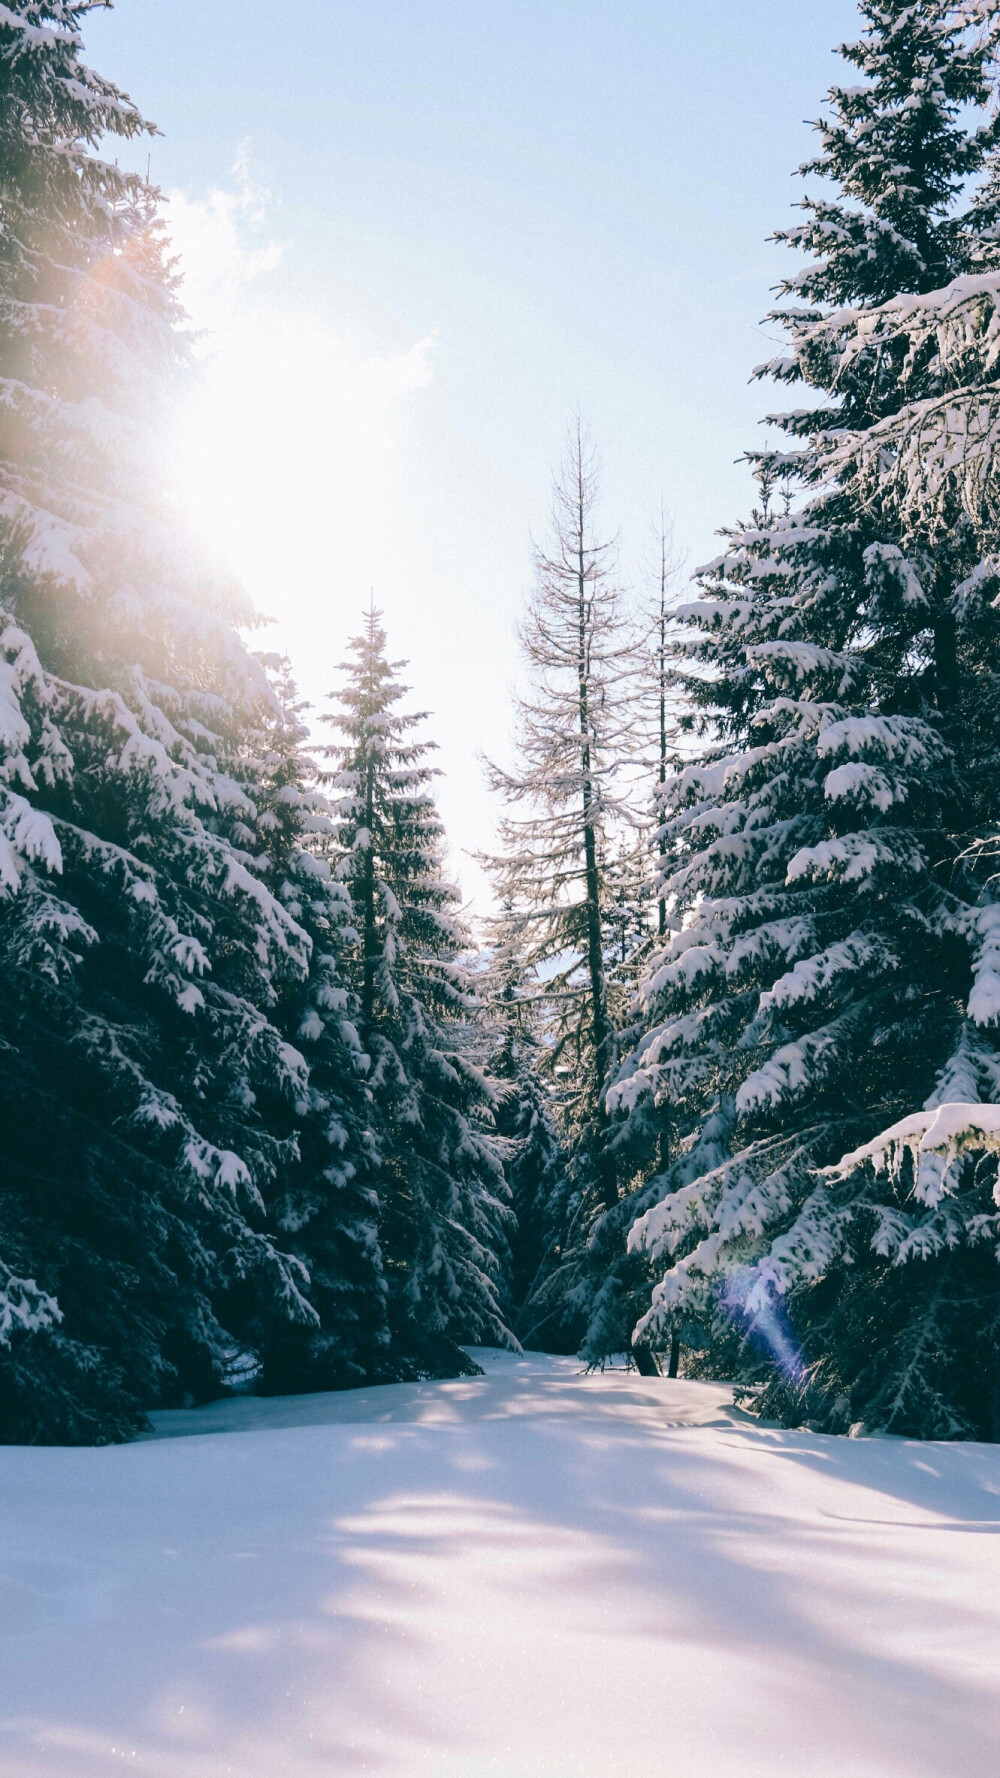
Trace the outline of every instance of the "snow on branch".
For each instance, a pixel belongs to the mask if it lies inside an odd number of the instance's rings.
[[[16,1276],[0,1260],[0,1348],[10,1345],[11,1335],[17,1331],[29,1333],[51,1328],[62,1321],[62,1312],[55,1298],[39,1288],[33,1279],[24,1279]]]
[[[886,1174],[898,1181],[905,1158],[910,1156],[914,1172],[914,1196],[929,1205],[936,1205],[941,1197],[957,1189],[962,1161],[975,1154],[1000,1154],[1000,1106],[978,1103],[946,1103],[902,1119],[822,1172],[830,1181],[843,1180],[867,1164],[877,1175]]]

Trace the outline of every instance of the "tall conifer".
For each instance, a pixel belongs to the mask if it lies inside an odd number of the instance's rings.
[[[282,1253],[265,1229],[264,1196],[296,1159],[295,1135],[261,1116],[261,1095],[291,1107],[305,1084],[304,1059],[268,1018],[287,984],[308,972],[309,936],[257,877],[245,845],[256,812],[240,777],[245,725],[271,698],[264,675],[235,632],[251,616],[244,602],[180,544],[158,480],[158,427],[187,355],[151,190],[95,150],[103,136],[135,137],[150,128],[129,100],[82,63],[80,35],[88,0],[15,0],[0,15],[0,393],[4,416],[0,493],[0,1101],[6,1137],[0,1191],[0,1425],[8,1439],[114,1439],[138,1425],[145,1405],[216,1390],[228,1364],[271,1318],[315,1322],[302,1265]]]
[[[254,807],[253,867],[311,942],[308,973],[286,983],[272,1014],[273,1022],[304,1052],[309,1078],[291,1106],[273,1098],[267,1108],[270,1121],[297,1142],[297,1160],[267,1195],[269,1219],[283,1245],[301,1261],[309,1274],[309,1296],[321,1325],[270,1318],[259,1335],[263,1390],[281,1393],[335,1387],[399,1375],[400,1365],[390,1349],[386,1285],[379,1237],[378,1144],[373,1126],[377,1114],[357,1027],[358,1001],[347,985],[355,933],[352,900],[337,870],[335,808],[318,781],[318,768],[309,753],[304,704],[298,699],[287,660],[264,657],[277,701],[248,739],[244,770]]]
[[[530,1345],[546,1345],[545,1317],[535,1308],[534,1297],[542,1280],[559,1258],[559,1245],[567,1228],[567,1152],[559,1120],[557,1094],[551,1075],[542,1065],[544,1048],[537,1027],[539,1006],[525,965],[521,937],[508,909],[491,922],[492,955],[480,986],[488,1041],[489,1072],[498,1089],[496,1110],[497,1128],[504,1141],[504,1166],[511,1192],[514,1221],[511,1239],[511,1298],[516,1332]]]
[[[622,796],[622,768],[634,745],[632,694],[633,653],[621,590],[614,576],[614,541],[596,530],[598,485],[594,452],[579,420],[570,434],[565,462],[553,486],[553,543],[536,551],[536,586],[521,626],[522,648],[530,686],[517,705],[518,760],[512,769],[490,766],[491,786],[503,796],[511,811],[500,820],[503,851],[492,863],[499,894],[523,929],[525,969],[545,972],[540,990],[552,1009],[552,1061],[570,1071],[583,1119],[598,1114],[612,1057],[613,1027],[609,1008],[605,946],[610,899],[606,873],[609,845],[627,809]]]
[[[918,310],[977,258],[975,207],[962,209],[963,186],[992,148],[994,125],[969,122],[968,108],[985,106],[990,38],[968,28],[965,8],[934,0],[863,4],[866,34],[844,50],[865,84],[833,89],[819,157],[807,167],[836,181],[846,197],[806,203],[807,222],[780,237],[820,257],[786,286],[789,352],[763,369],[811,391],[810,402],[779,420],[797,447],[761,460],[762,483],[797,476],[807,493],[800,509],[776,514],[765,504],[703,578],[704,598],[687,606],[689,694],[702,713],[708,751],[666,785],[663,878],[673,936],[642,984],[644,1033],[611,1094],[651,1145],[633,1245],[654,1257],[674,1256],[639,1335],[661,1341],[678,1331],[708,1351],[707,1363],[768,1381],[761,1405],[839,1425],[869,1415],[903,1429],[952,1432],[977,1425],[952,1361],[987,1279],[974,1248],[986,1225],[955,1207],[953,1187],[901,1173],[891,1190],[841,1189],[819,1172],[899,1118],[956,1098],[998,1098],[997,1006],[981,993],[996,916],[968,845],[996,808],[993,667],[998,622],[978,530],[956,503],[944,520],[903,522],[900,500],[875,497],[858,470],[863,442],[903,413],[921,365],[884,319],[893,304]]]
[[[424,717],[397,709],[406,689],[389,659],[379,612],[369,611],[335,698],[342,708],[327,718],[343,736],[327,753],[337,762],[339,875],[353,898],[358,935],[351,982],[359,1005],[359,1039],[370,1060],[369,1083],[376,1111],[380,1221],[395,1338],[419,1366],[433,1371],[467,1367],[456,1343],[511,1344],[501,1303],[510,1220],[509,1195],[495,1138],[493,1095],[479,1064],[475,1001],[460,954],[470,943],[459,914],[457,893],[444,876],[443,828],[432,797],[431,743],[412,736]]]

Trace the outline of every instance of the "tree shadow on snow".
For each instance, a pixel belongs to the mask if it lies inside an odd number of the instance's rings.
[[[19,1621],[7,1618],[0,1697],[0,1774],[34,1778],[98,1778],[124,1761],[153,1778],[371,1773],[609,1778],[650,1767],[697,1778],[752,1778],[773,1770],[886,1778],[952,1778],[960,1746],[963,1778],[992,1778],[997,1768],[995,1680],[960,1663],[961,1650],[984,1647],[983,1599],[939,1576],[920,1594],[923,1533],[991,1529],[1000,1467],[968,1447],[904,1447],[756,1430],[666,1432],[611,1424],[603,1414],[439,1425],[339,1425],[142,1445],[110,1451],[16,1453],[0,1570],[37,1555],[38,1523],[44,1524],[48,1569],[16,1571],[28,1602]],[[924,1515],[914,1527],[892,1504],[901,1500]],[[937,1658],[941,1647],[958,1651],[950,1669]]]

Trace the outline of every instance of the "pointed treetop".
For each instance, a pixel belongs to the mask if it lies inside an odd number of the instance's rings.
[[[945,283],[963,265],[967,252],[962,221],[951,213],[966,181],[980,166],[999,135],[995,118],[969,129],[966,108],[986,108],[990,99],[991,62],[1000,39],[996,7],[976,9],[947,0],[862,0],[860,11],[867,27],[858,41],[841,45],[839,53],[865,77],[861,84],[833,85],[827,98],[833,115],[816,123],[822,149],[799,169],[835,182],[846,200],[806,197],[801,205],[809,220],[773,237],[816,256],[816,263],[783,283],[781,290],[815,304],[878,303],[901,291],[925,292]]]

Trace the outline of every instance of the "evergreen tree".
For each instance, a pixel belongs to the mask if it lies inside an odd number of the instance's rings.
[[[955,1386],[962,1345],[982,1384],[995,1360],[996,1301],[983,1260],[982,1168],[963,1207],[961,1166],[875,1168],[865,1147],[884,1126],[958,1099],[995,1101],[1000,1080],[991,979],[995,908],[975,855],[975,836],[996,817],[996,609],[980,531],[952,490],[936,507],[899,498],[899,475],[864,476],[865,446],[882,439],[881,471],[896,470],[885,437],[912,403],[933,354],[913,352],[889,316],[939,307],[938,285],[962,277],[980,254],[976,206],[959,209],[964,183],[990,153],[996,126],[969,124],[969,108],[985,106],[992,31],[976,34],[959,5],[864,3],[865,36],[843,52],[867,77],[863,87],[834,88],[815,169],[839,183],[848,201],[807,202],[808,222],[781,237],[821,258],[785,288],[799,306],[778,310],[792,350],[765,370],[817,392],[811,404],[778,421],[799,447],[759,461],[764,483],[795,474],[807,490],[802,508],[774,515],[766,501],[703,578],[704,597],[686,607],[690,694],[708,744],[701,758],[666,782],[662,877],[672,935],[641,985],[642,1033],[611,1094],[637,1153],[646,1148],[633,1248],[673,1259],[637,1337],[687,1336],[711,1368],[766,1382],[759,1407],[837,1427],[859,1418],[926,1434],[985,1428],[990,1390]]]
[[[496,1114],[498,1132],[505,1143],[504,1163],[514,1211],[510,1289],[515,1331],[531,1345],[543,1332],[532,1305],[534,1291],[553,1262],[558,1263],[559,1243],[566,1226],[566,1160],[551,1078],[542,1071],[542,1045],[535,1027],[538,1008],[533,989],[526,976],[519,937],[508,908],[492,924],[494,948],[482,988],[489,1039],[489,1074],[499,1087]]]
[[[585,1213],[574,1218],[560,1284],[571,1280],[580,1355],[592,1364],[603,1364],[610,1355],[630,1351],[639,1369],[653,1375],[659,1366],[646,1343],[631,1344],[631,1333],[648,1300],[651,1276],[645,1257],[628,1248],[628,1233],[636,1212],[631,1196],[649,1147],[637,1140],[639,1119],[607,1131],[606,1165],[617,1187],[596,1204],[581,1192],[577,1200]],[[685,719],[674,655],[674,588],[680,565],[674,548],[670,522],[662,503],[654,528],[655,553],[651,585],[640,614],[642,638],[635,665],[637,770],[636,785],[647,797],[651,779],[654,832],[668,775],[676,764]],[[606,928],[610,1009],[615,1033],[615,1059],[630,1048],[642,1028],[632,1023],[636,986],[649,959],[651,945],[666,931],[666,903],[655,893],[649,853],[650,829],[641,825],[628,839],[623,835],[607,872],[609,910]],[[673,1341],[669,1374],[676,1374],[677,1346]]]
[[[269,1218],[283,1242],[309,1272],[309,1296],[322,1324],[272,1321],[259,1335],[263,1390],[280,1393],[337,1387],[400,1374],[390,1348],[385,1283],[378,1229],[378,1151],[371,1089],[366,1080],[367,1061],[356,1029],[357,1002],[346,986],[349,953],[355,938],[351,897],[336,871],[334,809],[307,751],[308,733],[287,660],[264,657],[276,695],[246,760],[245,772],[256,813],[253,867],[311,942],[308,976],[288,983],[273,1013],[274,1023],[305,1052],[309,1082],[285,1117],[298,1144],[299,1162],[268,1202]]]
[[[690,720],[683,701],[683,683],[676,664],[675,586],[680,570],[669,519],[662,503],[654,525],[653,571],[642,614],[644,632],[637,673],[643,790],[651,785],[652,830],[641,830],[643,854],[628,852],[622,863],[632,886],[616,893],[632,911],[629,927],[632,945],[620,948],[615,997],[616,1055],[627,1054],[644,1029],[641,1014],[635,1018],[635,992],[656,941],[662,941],[667,929],[666,899],[655,891],[655,874],[650,869],[650,842],[655,854],[666,786],[678,762]],[[614,1167],[618,1191],[615,1201],[593,1220],[588,1239],[588,1268],[593,1279],[580,1354],[593,1364],[601,1364],[612,1354],[631,1351],[639,1368],[651,1375],[659,1365],[646,1343],[632,1344],[632,1330],[648,1303],[652,1270],[642,1254],[628,1246],[628,1235],[637,1211],[633,1193],[642,1180],[644,1165],[664,1148],[657,1114],[643,1116],[644,1107],[628,1120],[612,1126],[609,1137],[609,1158]],[[678,1352],[676,1339],[672,1339],[668,1369],[676,1376]]]
[[[647,951],[653,928],[652,884],[645,833],[620,837],[604,866],[606,892],[603,945],[608,983],[608,1007],[613,1028],[619,1028],[622,1008],[631,1001],[636,976]]]
[[[426,762],[432,744],[410,737],[424,717],[396,709],[406,690],[388,659],[380,614],[372,609],[352,647],[344,685],[335,695],[341,711],[328,717],[344,738],[327,752],[337,762],[339,875],[353,898],[358,936],[351,977],[359,1008],[359,1037],[371,1064],[368,1079],[376,1112],[381,1229],[394,1337],[424,1371],[446,1372],[470,1367],[457,1342],[512,1345],[501,1302],[510,1224],[509,1194],[496,1142],[492,1091],[477,1061],[476,1003],[460,956],[470,941],[458,913],[458,895],[443,875],[443,829],[430,792],[433,770]]]
[[[5,416],[0,478],[0,1102],[6,1133],[0,1199],[0,1428],[7,1439],[78,1441],[121,1437],[141,1422],[143,1406],[216,1390],[229,1362],[271,1321],[315,1322],[302,1265],[279,1250],[265,1229],[264,1196],[295,1163],[296,1141],[262,1117],[262,1101],[292,1106],[305,1087],[305,1062],[268,1018],[281,993],[308,973],[309,936],[255,874],[243,845],[256,813],[239,777],[246,721],[270,699],[265,677],[236,634],[251,613],[180,544],[156,477],[156,430],[186,358],[171,275],[154,215],[155,193],[94,151],[105,135],[133,137],[150,128],[127,98],[82,63],[79,31],[88,0],[16,0],[0,14],[0,388]]]

